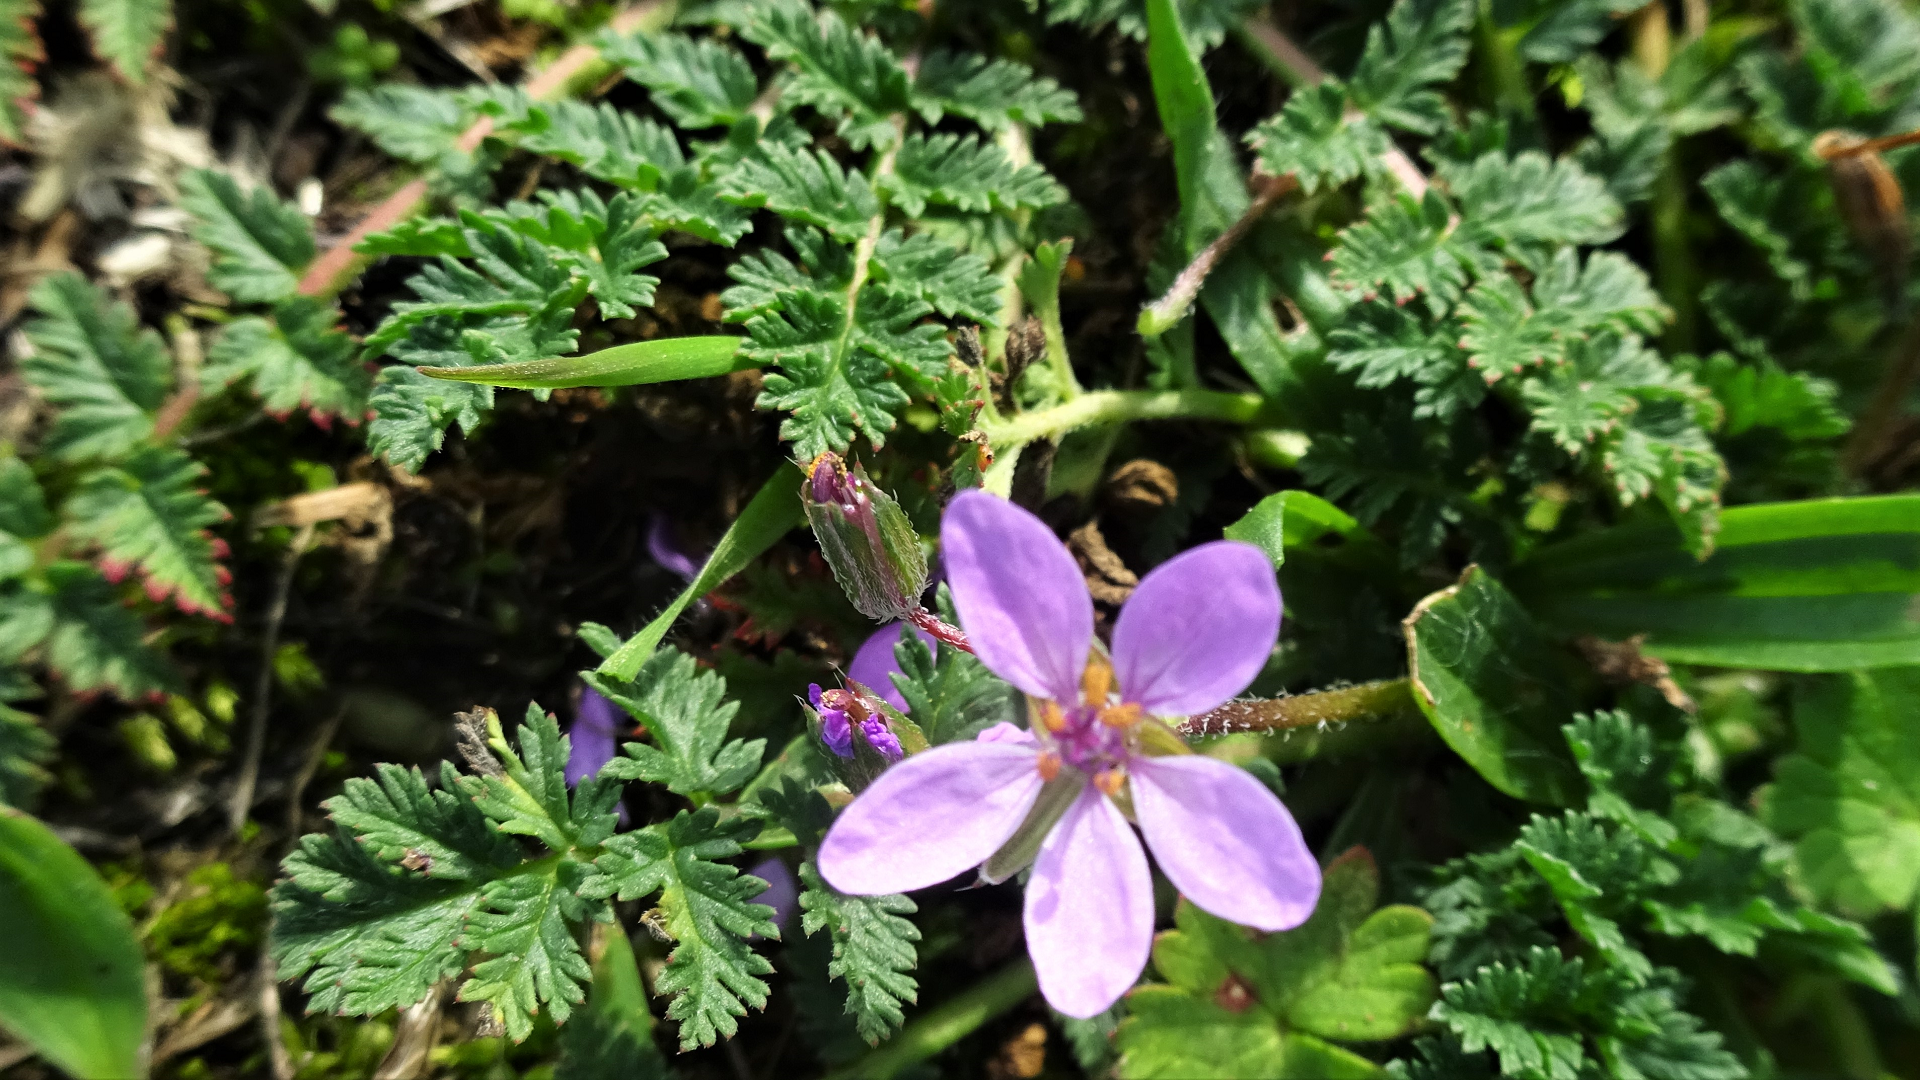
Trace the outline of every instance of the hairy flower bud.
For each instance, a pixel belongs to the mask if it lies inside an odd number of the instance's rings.
[[[917,533],[896,502],[856,468],[851,468],[838,455],[828,452],[814,459],[803,486],[802,502],[825,559],[856,608],[868,617],[884,621],[905,619],[921,609],[919,599],[927,584],[928,569]]]

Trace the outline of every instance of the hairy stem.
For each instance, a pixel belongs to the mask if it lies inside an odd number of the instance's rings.
[[[1299,187],[1297,178],[1290,174],[1282,177],[1261,177],[1260,188],[1246,211],[1224,232],[1203,248],[1177,276],[1165,295],[1145,307],[1138,318],[1137,331],[1145,338],[1157,337],[1184,319],[1212,270],[1278,200]]]
[[[426,178],[410,181],[388,196],[345,235],[336,240],[309,265],[296,290],[303,296],[326,297],[335,295],[351,283],[374,258],[353,250],[366,237],[393,227],[417,213],[426,203],[429,191]],[[548,100],[562,96],[569,88],[592,71],[601,57],[598,46],[581,42],[564,51],[552,64],[526,81],[525,89],[534,100]],[[660,29],[669,23],[677,12],[677,0],[646,0],[614,15],[607,28],[621,33]],[[457,147],[470,153],[493,131],[493,119],[483,116],[472,123],[458,139]]]
[[[1180,734],[1187,738],[1250,732],[1274,732],[1361,720],[1375,720],[1398,716],[1416,710],[1408,679],[1404,678],[1266,700],[1233,700],[1207,713],[1187,719],[1177,727]]]
[[[982,422],[981,429],[1001,454],[1038,439],[1053,437],[1087,425],[1143,420],[1172,419],[1210,420],[1246,424],[1265,419],[1269,402],[1259,394],[1197,390],[1133,391],[1108,390],[1087,392],[1051,408],[1023,413],[997,423]]]
[[[1037,980],[1030,959],[1023,957],[909,1023],[888,1042],[845,1069],[830,1075],[832,1080],[889,1080],[909,1067],[931,1057],[978,1029],[986,1022],[1018,1006],[1037,992]]]

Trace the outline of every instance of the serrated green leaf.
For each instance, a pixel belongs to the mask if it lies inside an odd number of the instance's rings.
[[[623,746],[626,757],[612,760],[602,769],[602,776],[659,783],[680,794],[726,795],[746,783],[759,768],[766,740],[727,740],[727,729],[740,706],[725,699],[726,681],[716,672],[700,669],[692,658],[674,649],[654,655],[631,683],[594,672],[583,676],[596,688],[645,727],[654,744],[628,743]]]
[[[1266,171],[1275,176],[1295,175],[1304,191],[1309,194],[1324,186],[1337,186],[1371,171],[1379,157],[1391,147],[1384,131],[1365,115],[1348,116],[1347,88],[1337,80],[1329,79],[1315,86],[1297,89],[1280,113],[1259,124],[1246,138],[1256,150]]]
[[[784,218],[818,227],[849,243],[863,237],[882,208],[866,178],[858,172],[849,172],[823,151],[790,148],[764,142],[721,180],[720,196],[741,206],[770,209]]]
[[[158,51],[166,33],[173,23],[172,5],[166,0],[80,0],[77,17],[89,34],[96,54],[111,64],[123,78],[137,85],[145,82],[149,63]]]
[[[351,832],[358,843],[387,863],[408,862],[428,877],[456,881],[487,880],[522,861],[518,847],[494,830],[473,801],[475,781],[462,781],[450,762],[441,762],[439,787],[431,789],[421,771],[384,763],[376,767],[376,778],[355,777],[345,781],[342,793],[323,803],[332,821]]]
[[[56,741],[39,724],[32,715],[12,707],[8,702],[12,695],[0,690],[0,808],[29,806],[50,777],[43,766],[52,758],[56,748]]]
[[[228,620],[233,597],[225,590],[231,575],[217,562],[216,541],[207,529],[231,516],[199,487],[207,470],[180,449],[153,447],[142,450],[116,465],[103,467],[84,475],[61,509],[73,537],[100,546],[102,568],[114,581],[136,566],[145,580],[147,595],[156,602],[171,597],[179,608]]]
[[[418,469],[428,456],[442,447],[446,428],[456,424],[469,433],[476,429],[493,406],[493,387],[453,382],[423,376],[411,367],[399,366],[382,369],[369,401],[373,416],[368,429],[368,450],[409,473]]]
[[[600,39],[603,58],[623,69],[628,78],[650,89],[655,104],[680,127],[691,129],[732,125],[747,115],[759,90],[751,66],[739,52],[716,41],[671,33],[644,33],[620,36],[609,32]]]
[[[286,876],[271,892],[273,919],[271,950],[283,979],[305,978],[310,1010],[369,1016],[419,1002],[443,979],[457,975],[465,965],[466,951],[459,942],[468,916],[481,899],[477,882],[435,881],[374,857],[344,829],[333,834],[309,834],[281,864]]]
[[[909,216],[920,217],[929,203],[950,206],[969,212],[1044,208],[1065,201],[1066,191],[1036,163],[1015,165],[1003,149],[976,136],[917,134],[907,137],[897,150],[893,170],[878,181],[884,196]]]
[[[1725,414],[1721,433],[1732,438],[1762,427],[1772,429],[1794,441],[1826,441],[1845,435],[1852,423],[1837,405],[1838,387],[1830,380],[1805,372],[1788,372],[1769,359],[1748,365],[1725,353],[1715,353],[1689,372],[1709,389]]]
[[[990,59],[972,53],[941,49],[929,53],[921,63],[913,81],[913,106],[929,124],[937,124],[946,113],[965,117],[996,133],[1018,123],[1037,128],[1051,122],[1078,122],[1083,116],[1074,94],[1049,78],[1035,75],[1029,68],[1005,59]]]
[[[205,388],[222,388],[247,377],[267,412],[284,416],[299,408],[325,428],[335,416],[356,427],[366,415],[374,378],[356,358],[357,349],[351,337],[337,327],[338,313],[332,306],[310,298],[295,296],[276,306],[270,319],[246,317],[229,324],[211,347],[200,377]]]
[[[906,235],[896,229],[889,229],[878,239],[870,261],[871,280],[878,288],[912,297],[948,317],[964,318],[985,326],[996,326],[1003,283],[986,260],[972,253],[962,253],[925,233]]]
[[[830,9],[815,13],[800,5],[771,5],[761,9],[741,31],[744,37],[764,47],[770,60],[791,62],[794,69],[785,84],[783,103],[810,107],[839,122],[837,130],[855,150],[889,146],[896,138],[893,117],[906,112],[912,103],[908,75],[900,62],[878,38],[850,26]]]
[[[1349,84],[1355,105],[1379,123],[1420,134],[1433,135],[1451,123],[1446,104],[1434,88],[1451,81],[1466,61],[1468,50],[1467,31],[1473,24],[1474,6],[1464,0],[1399,0],[1384,19],[1369,30],[1366,44]]]
[[[829,977],[843,979],[847,985],[846,1011],[855,1018],[858,1032],[872,1045],[898,1030],[904,1019],[902,1005],[917,1001],[917,983],[910,974],[917,964],[918,929],[904,917],[917,911],[916,903],[902,895],[846,896],[827,886],[811,863],[801,865],[799,875],[804,887],[799,899],[803,930],[809,935],[828,929],[834,956],[828,968]]]
[[[169,663],[145,643],[146,628],[136,615],[121,604],[112,586],[93,569],[81,563],[59,562],[45,568],[52,627],[43,644],[45,662],[75,691],[108,689],[125,699],[134,700],[150,694],[177,689],[179,677]]]
[[[782,294],[780,311],[756,316],[746,323],[750,339],[742,348],[743,354],[764,364],[778,364],[779,371],[766,376],[759,407],[787,410],[793,414],[781,424],[781,438],[794,444],[795,454],[806,461],[829,449],[845,451],[858,430],[877,448],[884,445],[885,435],[894,425],[894,412],[908,404],[909,396],[890,379],[887,360],[864,347],[850,347],[846,330],[851,317],[844,299],[810,290]]]
[[[511,1039],[522,1042],[531,1031],[533,1018],[544,1004],[557,1025],[566,1021],[585,996],[584,984],[592,978],[591,968],[580,949],[572,925],[587,918],[590,906],[572,891],[589,871],[583,864],[561,860],[546,873],[514,875],[490,881],[481,888],[481,902],[469,913],[461,937],[462,947],[493,955],[474,966],[471,977],[460,987],[459,1000],[489,1002]]]
[[[894,650],[899,672],[893,676],[893,687],[907,703],[909,716],[933,745],[968,739],[996,723],[1016,721],[1019,707],[1016,694],[990,672],[974,655],[938,643],[937,654],[915,635],[903,634]]]
[[[469,122],[470,113],[457,92],[391,83],[370,89],[349,88],[328,113],[336,122],[369,135],[382,150],[396,158],[419,164],[434,164],[460,153],[457,145]]]
[[[575,283],[570,265],[557,262],[547,246],[498,221],[466,210],[461,213],[462,230],[474,267],[446,256],[407,281],[409,286],[422,300],[396,302],[390,315],[365,342],[365,356],[378,357],[406,339],[414,329],[432,320],[445,322],[446,328],[473,328],[499,339],[496,348],[510,352],[560,345],[570,348],[577,334],[555,335],[560,340],[516,339],[474,320],[539,312],[552,308],[559,299],[575,300],[587,282]],[[462,351],[473,351],[462,341]]]
[[[687,167],[675,133],[660,124],[601,102],[593,105],[567,99],[549,102],[515,101],[521,110],[509,111],[498,98],[482,109],[500,116],[504,131],[519,134],[521,147],[572,164],[590,176],[630,189],[649,191],[657,187],[663,177]]]
[[[132,309],[113,301],[75,273],[59,273],[42,280],[30,293],[31,303],[43,316],[27,324],[27,336],[36,351],[20,363],[25,378],[59,411],[40,451],[57,460],[109,459],[129,453],[153,431],[152,415],[164,400],[171,383],[171,362],[158,334],[141,327]]]
[[[1582,784],[1559,729],[1572,718],[1573,704],[1562,661],[1540,629],[1501,584],[1477,566],[1468,568],[1457,584],[1423,599],[1403,623],[1416,701],[1443,738],[1493,786],[1517,798],[1565,806],[1581,793]]]
[[[34,19],[39,7],[35,0],[5,0],[0,6],[0,142],[17,145],[23,138],[27,104],[38,96],[38,86],[32,71],[44,57],[44,49],[35,28]]]
[[[195,237],[215,254],[207,281],[239,303],[271,303],[293,296],[301,272],[314,257],[315,248],[310,225],[297,206],[279,200],[263,187],[243,194],[231,176],[207,170],[194,170],[181,177],[182,204],[196,219]]]
[[[476,807],[495,823],[500,832],[534,837],[556,852],[599,844],[612,834],[618,823],[614,808],[620,788],[606,771],[580,782],[570,796],[565,771],[571,741],[560,733],[556,719],[531,703],[509,746],[496,715],[488,713],[488,746],[504,765],[504,773],[479,776],[471,796]]]
[[[1489,1049],[1499,1056],[1502,1075],[1543,1080],[1577,1080],[1588,1058],[1580,1035],[1557,1019],[1580,1011],[1586,974],[1581,960],[1567,961],[1552,949],[1535,947],[1529,954],[1525,966],[1489,965],[1465,982],[1447,984],[1441,988],[1442,1000],[1433,1007],[1432,1018],[1452,1030],[1468,1053]],[[1591,992],[1600,991],[1602,981],[1594,979]]]
[[[54,528],[55,520],[48,507],[43,493],[29,466],[19,458],[10,455],[0,459],[0,582],[27,573],[38,559],[37,546],[29,542],[45,537]],[[0,657],[8,651],[0,647]]]
[[[1431,191],[1419,202],[1401,194],[1370,207],[1366,218],[1342,231],[1332,255],[1334,285],[1369,296],[1382,293],[1401,304],[1423,293],[1430,293],[1443,305],[1457,300],[1468,279],[1468,266],[1454,244],[1450,209],[1437,193]]]
[[[761,976],[773,972],[772,964],[751,949],[746,939],[751,933],[777,939],[780,930],[769,920],[773,909],[749,901],[766,889],[766,883],[719,861],[739,854],[759,823],[740,817],[721,822],[716,809],[708,808],[693,812],[682,811],[671,821],[613,837],[594,864],[599,875],[583,883],[579,894],[592,899],[616,895],[627,901],[658,893],[666,929],[676,943],[667,964],[655,980],[655,992],[674,995],[667,1017],[679,1021],[682,1050],[711,1045],[719,1038],[732,1036],[747,1008],[764,1008],[769,993]]]
[[[1624,211],[1602,182],[1569,159],[1554,160],[1537,151],[1527,151],[1510,158],[1498,151],[1480,156],[1469,163],[1443,163],[1437,171],[1460,206],[1462,232],[1476,242],[1512,249],[1569,244],[1599,244],[1615,239],[1624,228]]]

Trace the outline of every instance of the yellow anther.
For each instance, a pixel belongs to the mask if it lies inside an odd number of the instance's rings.
[[[1057,753],[1049,752],[1044,752],[1038,755],[1037,770],[1042,777],[1044,781],[1052,782],[1059,774],[1062,767],[1062,759]]]
[[[1098,714],[1100,721],[1109,726],[1123,729],[1130,728],[1142,718],[1143,710],[1137,703],[1124,703],[1101,709]]]
[[[1106,703],[1113,684],[1113,673],[1111,667],[1103,659],[1096,656],[1090,660],[1083,673],[1083,700],[1086,704],[1099,707]]]
[[[1041,704],[1041,719],[1047,730],[1054,733],[1060,733],[1066,729],[1066,717],[1058,704],[1052,701],[1047,701]]]
[[[1102,772],[1096,775],[1093,782],[1098,790],[1110,797],[1116,796],[1120,791],[1126,780],[1126,775],[1123,769],[1113,768]]]

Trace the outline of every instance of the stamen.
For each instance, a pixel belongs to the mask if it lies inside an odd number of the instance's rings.
[[[1059,754],[1049,751],[1038,754],[1037,770],[1044,781],[1050,782],[1058,776],[1062,767],[1062,760]]]
[[[1058,734],[1066,729],[1066,718],[1058,703],[1051,701],[1041,702],[1041,716],[1042,722],[1048,731]]]
[[[1125,782],[1126,776],[1124,769],[1115,767],[1101,772],[1095,775],[1093,781],[1097,789],[1107,796],[1112,797],[1118,794]]]
[[[1102,723],[1115,728],[1127,729],[1139,722],[1143,714],[1141,706],[1136,703],[1124,703],[1100,709],[1098,716]]]
[[[1112,668],[1101,658],[1095,657],[1090,660],[1083,673],[1083,700],[1086,704],[1098,707],[1105,705],[1112,687],[1113,679]]]

